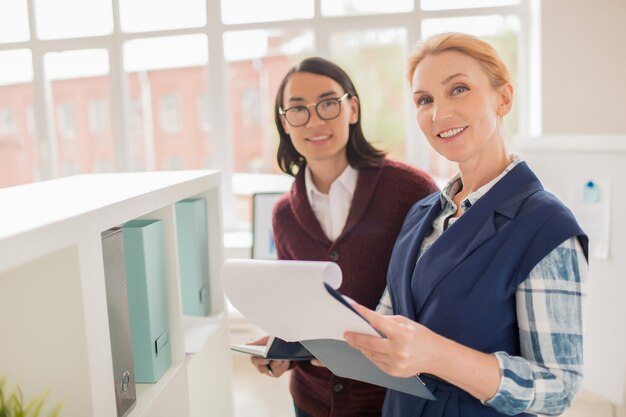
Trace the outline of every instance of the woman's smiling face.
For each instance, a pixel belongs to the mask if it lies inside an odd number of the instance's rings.
[[[509,85],[497,89],[492,85],[485,71],[474,58],[457,51],[446,51],[441,53],[427,56],[417,66],[412,79],[412,95],[417,111],[418,124],[433,148],[447,159],[459,163],[464,163],[477,157],[482,160],[492,152],[497,152],[500,147],[499,141],[503,140],[500,127],[501,119],[510,109],[510,97],[505,94],[511,92]]]
[[[339,116],[331,120],[322,120],[315,110],[315,105],[310,105],[329,98],[341,98],[345,93],[344,89],[330,77],[304,72],[296,72],[286,84],[283,96],[283,109],[288,109],[295,106],[308,106],[310,114],[310,119],[305,125],[298,127],[293,127],[286,121],[285,116],[281,116],[283,128],[288,133],[295,148],[306,159],[309,164],[314,161],[331,160],[342,163],[346,163],[346,146],[348,142],[350,125],[358,122],[358,102],[356,97],[348,97],[340,103],[341,108]]]

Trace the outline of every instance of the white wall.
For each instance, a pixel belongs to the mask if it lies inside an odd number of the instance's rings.
[[[625,202],[624,186],[620,186],[626,170],[626,91],[626,0],[541,0],[541,24],[542,122],[544,135],[538,142],[518,141],[521,153],[537,172],[547,188],[558,194],[564,192],[567,182],[582,178],[611,181],[612,192],[612,220],[611,251],[608,260],[591,259],[587,292],[585,342],[586,370],[585,387],[602,395],[617,404],[624,403],[626,352],[626,305],[622,301],[626,292],[624,276],[626,253],[626,241],[622,232],[625,226],[619,213]],[[603,135],[621,135],[617,137],[603,137]]]
[[[577,133],[582,134],[626,134],[626,23],[626,0],[543,0],[541,4],[542,66],[543,134]]]
[[[608,258],[604,259],[591,255],[589,261],[589,272],[584,288],[584,350],[585,372],[584,387],[601,395],[615,404],[623,404],[626,379],[626,305],[623,301],[626,293],[626,236],[623,232],[626,228],[626,218],[620,214],[626,203],[626,188],[621,184],[626,173],[626,135],[549,135],[519,142],[517,150],[537,174],[546,188],[567,203],[571,202],[572,184],[581,190],[586,182],[591,180],[603,186],[601,200],[609,203],[610,211]],[[589,213],[577,212],[581,207],[571,206],[579,220],[585,220]],[[598,240],[598,234],[592,234],[589,238]],[[582,223],[583,229],[592,225]]]

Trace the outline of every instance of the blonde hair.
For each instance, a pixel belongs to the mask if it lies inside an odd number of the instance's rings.
[[[461,33],[444,33],[430,37],[418,45],[417,49],[409,56],[407,76],[410,85],[416,68],[419,64],[426,56],[438,54],[447,51],[457,51],[475,59],[479,63],[486,73],[492,85],[497,88],[511,82],[510,73],[506,65],[492,45],[474,36]]]

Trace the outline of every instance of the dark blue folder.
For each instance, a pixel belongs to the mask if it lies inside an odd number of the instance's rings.
[[[300,342],[287,342],[279,338],[271,337],[269,340],[267,345],[240,345],[232,346],[231,349],[235,351],[261,357],[272,360],[288,360],[295,361],[310,360],[315,358]]]

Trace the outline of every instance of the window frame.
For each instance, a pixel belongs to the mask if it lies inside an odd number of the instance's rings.
[[[56,178],[64,169],[58,166],[57,138],[53,126],[54,110],[51,105],[50,89],[44,73],[44,57],[46,53],[70,50],[102,48],[107,50],[109,58],[110,118],[110,133],[113,138],[115,153],[115,170],[123,171],[131,169],[135,163],[129,145],[134,136],[130,122],[130,98],[126,93],[126,74],[123,63],[123,44],[129,40],[196,34],[205,34],[208,39],[209,60],[207,66],[208,85],[212,92],[208,105],[208,120],[212,138],[231,138],[231,122],[227,67],[224,57],[223,36],[225,32],[243,30],[310,29],[314,35],[314,53],[321,56],[329,56],[332,33],[397,27],[406,29],[409,50],[420,36],[423,19],[450,17],[479,16],[493,14],[517,16],[521,25],[518,47],[518,75],[519,137],[541,134],[541,107],[539,63],[540,22],[538,12],[540,5],[538,0],[522,0],[517,4],[491,7],[444,10],[420,10],[420,0],[413,0],[413,11],[397,13],[337,16],[321,16],[322,0],[314,0],[314,17],[306,19],[248,23],[226,24],[221,21],[221,1],[205,0],[206,24],[198,27],[140,32],[123,32],[121,28],[119,0],[111,0],[113,17],[113,29],[111,34],[80,38],[38,39],[35,27],[35,0],[27,0],[30,40],[0,43],[0,50],[29,49],[32,56],[34,100],[33,107],[35,129],[39,143],[47,143],[47,155],[41,159],[40,179]],[[210,166],[221,171],[224,227],[228,230],[235,228],[233,179],[234,153],[231,140],[214,140],[212,142],[213,155]],[[407,162],[428,170],[427,145],[413,118],[405,117],[405,149]],[[407,87],[404,97],[407,115],[413,115],[411,100]]]

